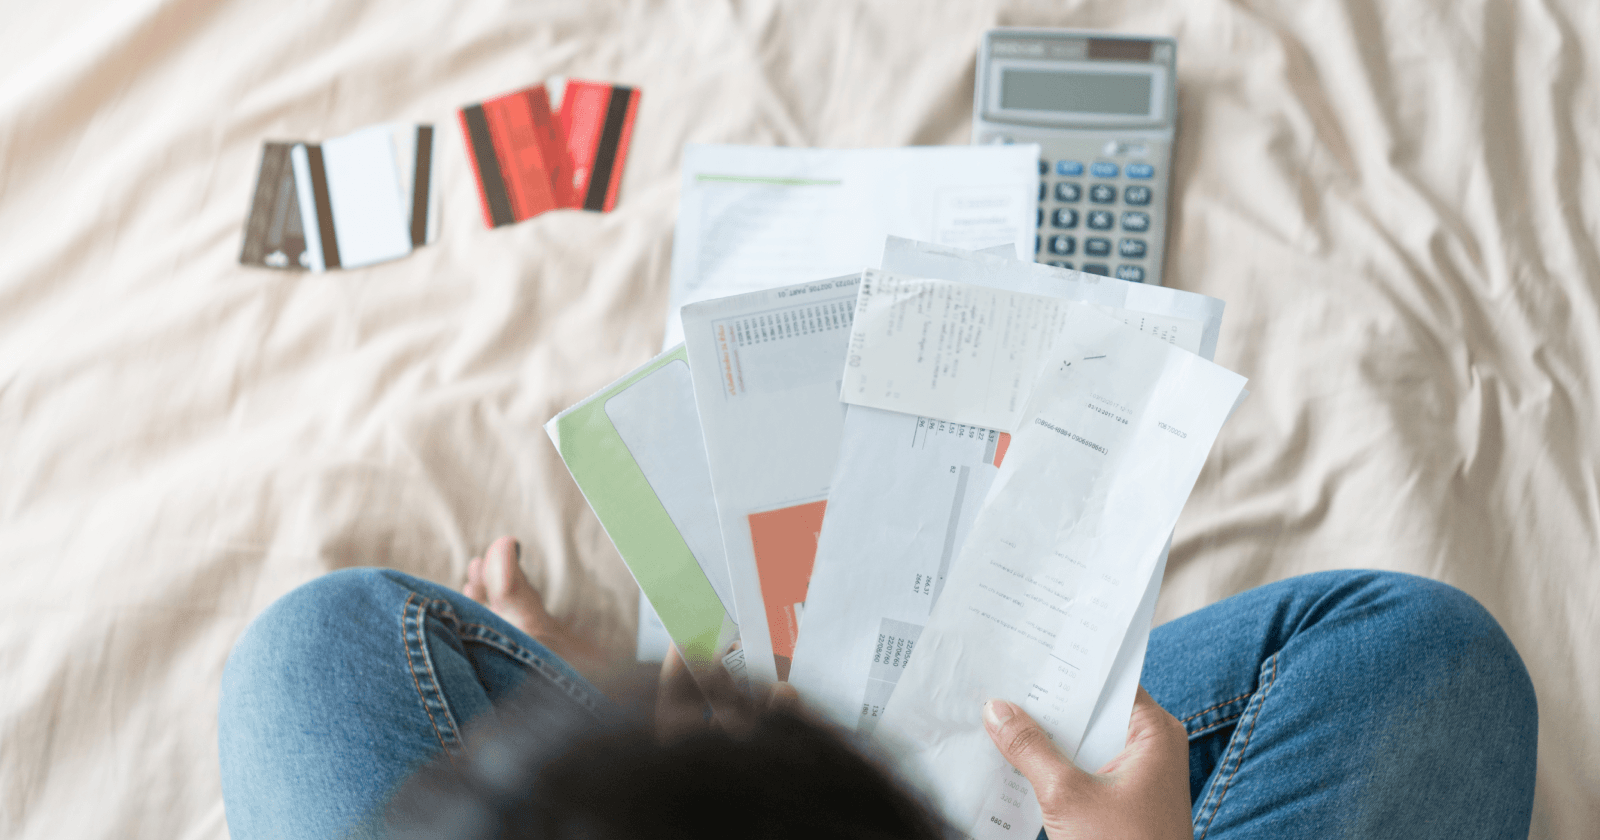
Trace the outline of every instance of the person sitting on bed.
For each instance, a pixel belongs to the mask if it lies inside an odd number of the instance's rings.
[[[848,736],[806,715],[791,698],[763,707],[714,690],[712,724],[680,661],[669,656],[655,718],[620,709],[572,666],[598,664],[598,652],[554,621],[520,567],[518,543],[503,537],[471,562],[462,594],[388,569],[347,569],[310,581],[273,604],[242,634],[226,665],[220,698],[219,747],[227,822],[233,839],[392,836],[466,838],[941,837],[955,834]],[[1494,619],[1472,597],[1439,582],[1386,571],[1337,571],[1305,575],[1250,590],[1153,629],[1125,751],[1092,775],[1073,766],[1025,711],[1000,698],[985,704],[982,717],[996,747],[1036,790],[1050,838],[1525,837],[1531,817],[1537,720],[1534,692],[1519,656]]]

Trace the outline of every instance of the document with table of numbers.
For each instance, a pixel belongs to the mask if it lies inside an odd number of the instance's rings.
[[[851,275],[700,302],[683,308],[683,329],[731,586],[748,671],[753,681],[768,682],[787,678],[804,611],[807,590],[843,424],[844,408],[837,395],[859,278]]]

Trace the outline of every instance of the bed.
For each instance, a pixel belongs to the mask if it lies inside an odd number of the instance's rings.
[[[1464,589],[1494,613],[1522,653],[1540,698],[1536,839],[1591,836],[1600,814],[1600,251],[1600,6],[1583,0],[1434,2],[744,2],[218,4],[193,0],[67,1],[8,9],[0,34],[0,574],[0,837],[225,837],[215,755],[217,684],[228,649],[255,613],[296,585],[337,567],[379,564],[459,586],[468,559],[503,532],[522,538],[527,567],[557,614],[622,659],[633,651],[638,592],[539,427],[552,415],[652,356],[661,343],[681,150],[686,142],[858,147],[966,143],[977,39],[991,25],[1053,25],[1168,34],[1179,40],[1179,120],[1166,282],[1228,301],[1218,361],[1250,377],[1252,396],[1223,433],[1179,524],[1156,620],[1166,620],[1255,585],[1312,570],[1369,566],[1427,575]],[[263,139],[322,139],[387,119],[439,124],[440,241],[398,262],[326,275],[241,267],[241,231]],[[452,110],[557,74],[614,81],[644,89],[618,204],[610,214],[561,211],[497,231],[484,228]]]

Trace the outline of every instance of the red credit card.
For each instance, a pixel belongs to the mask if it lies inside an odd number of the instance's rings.
[[[492,228],[519,222],[552,209],[573,206],[571,162],[550,108],[549,97],[543,85],[538,85],[461,109],[459,117],[476,177],[486,225]]]
[[[567,81],[558,120],[572,166],[570,206],[592,211],[609,212],[615,205],[640,95],[636,88],[574,79]]]

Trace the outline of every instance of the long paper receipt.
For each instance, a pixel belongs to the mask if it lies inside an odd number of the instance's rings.
[[[999,697],[1019,704],[1044,726],[1067,756],[1075,754],[1146,583],[1215,439],[1245,383],[1244,378],[1202,358],[1140,333],[1084,304],[1060,302],[1059,331],[1002,465],[876,731],[912,779],[923,785],[953,825],[980,839],[1036,837],[1042,818],[1025,779],[1005,763],[984,730],[980,711],[985,700]]]
[[[1060,332],[1069,307],[1082,306],[1059,298],[949,281],[908,277],[875,269],[863,272],[840,399],[844,402],[1011,432],[1017,431],[1042,358]],[[1146,322],[1135,327],[1165,342],[1194,346],[1199,340],[1200,324],[1188,319],[1140,315]]]

